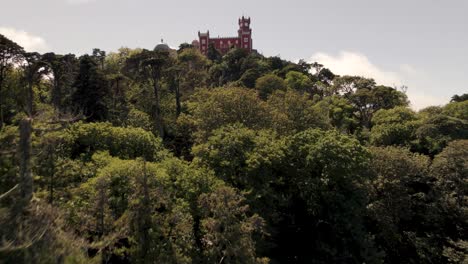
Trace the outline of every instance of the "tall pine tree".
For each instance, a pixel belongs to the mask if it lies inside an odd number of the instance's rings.
[[[85,115],[87,121],[98,121],[105,120],[108,114],[108,107],[106,101],[108,99],[109,91],[108,82],[94,60],[89,55],[85,55],[80,58],[80,65],[79,72],[73,86],[74,86],[75,90],[73,97],[74,110],[81,112]]]

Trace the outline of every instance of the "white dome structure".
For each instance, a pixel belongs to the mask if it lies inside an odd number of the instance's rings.
[[[154,49],[156,51],[165,51],[169,52],[171,49],[167,44],[163,42],[163,39],[161,39],[161,43],[157,45],[156,46]]]

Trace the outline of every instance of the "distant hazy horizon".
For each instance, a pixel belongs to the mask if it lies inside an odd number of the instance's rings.
[[[153,48],[162,38],[172,47],[197,39],[197,32],[209,30],[213,36],[230,36],[236,34],[238,17],[244,15],[252,18],[253,47],[266,56],[280,55],[283,59],[294,60],[303,59],[320,62],[337,74],[357,75],[374,78],[379,84],[394,86],[406,85],[413,108],[418,109],[431,105],[447,104],[451,96],[468,92],[468,11],[468,1],[373,1],[369,0],[347,1],[245,1],[187,1],[113,0],[17,0],[13,1],[3,0],[0,21],[0,32],[31,51],[81,54],[88,53],[95,47],[110,52],[124,46],[132,48]]]

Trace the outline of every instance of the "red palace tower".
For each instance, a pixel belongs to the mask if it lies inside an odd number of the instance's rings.
[[[246,19],[243,15],[238,21],[239,25],[238,36],[234,37],[224,37],[210,38],[209,31],[202,33],[198,32],[199,42],[197,43],[202,54],[206,55],[208,50],[209,45],[212,44],[216,50],[217,50],[223,55],[227,53],[230,49],[234,47],[246,49],[250,52],[252,51],[252,30],[250,27],[250,17]]]

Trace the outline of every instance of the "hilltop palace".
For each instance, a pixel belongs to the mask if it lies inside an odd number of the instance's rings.
[[[250,52],[252,51],[252,30],[250,27],[250,17],[246,19],[243,15],[238,21],[239,27],[238,31],[238,35],[234,37],[223,37],[211,38],[209,32],[203,33],[198,32],[199,40],[195,40],[193,43],[194,46],[198,47],[201,53],[205,55],[207,54],[209,45],[213,45],[215,49],[219,51],[222,54],[226,54],[230,49],[234,47],[246,49]]]

